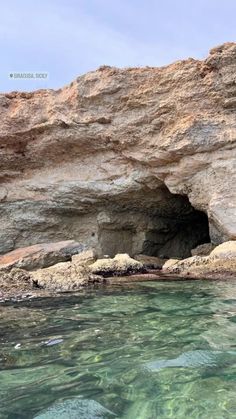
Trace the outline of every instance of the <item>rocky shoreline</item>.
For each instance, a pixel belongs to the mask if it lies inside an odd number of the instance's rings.
[[[99,258],[93,248],[84,250],[80,243],[70,241],[42,244],[21,249],[8,253],[0,258],[0,302],[12,299],[32,298],[44,296],[51,296],[66,292],[74,292],[89,287],[97,287],[111,285],[118,285],[144,281],[186,280],[193,279],[210,279],[215,280],[222,279],[226,280],[236,278],[236,241],[226,242],[216,247],[209,243],[192,250],[193,256],[182,260],[174,259],[169,260],[143,255],[137,255],[132,258],[127,254],[118,254],[113,258]]]
[[[50,89],[31,92],[13,92],[0,95],[0,111],[1,115],[0,132],[0,255],[28,246],[65,240],[77,240],[88,247],[96,248],[100,256],[108,254],[126,253],[130,255],[145,254],[166,258],[187,258],[194,247],[210,241],[216,245],[236,238],[236,188],[235,141],[236,137],[235,114],[236,94],[235,83],[236,61],[236,43],[227,43],[211,50],[208,57],[201,61],[189,58],[161,68],[150,67],[121,69],[105,66],[79,77],[69,85],[57,90]]]
[[[0,95],[0,281],[0,291],[3,296],[15,296],[19,293],[69,292],[88,286],[99,286],[117,281],[147,280],[152,277],[156,280],[192,278],[225,279],[234,278],[236,271],[235,257],[236,221],[236,127],[235,120],[236,98],[235,78],[236,70],[236,43],[226,43],[211,50],[208,57],[201,61],[190,58],[159,68],[150,67],[121,69],[105,66],[79,77],[69,85],[57,90],[50,89],[31,92],[13,92]]]

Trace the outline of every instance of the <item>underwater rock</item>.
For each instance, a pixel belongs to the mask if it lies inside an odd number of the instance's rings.
[[[196,368],[208,366],[212,367],[216,366],[220,364],[224,365],[225,363],[226,354],[224,351],[202,350],[191,351],[185,352],[176,358],[167,360],[161,360],[150,362],[145,365],[145,369],[152,371],[156,371],[160,370],[164,368],[181,367],[186,368]],[[227,354],[232,358],[230,359],[236,361],[236,351],[228,351]],[[226,360],[229,362],[229,359]]]
[[[104,407],[99,403],[93,400],[89,400],[80,398],[76,398],[58,402],[57,402],[40,414],[34,417],[34,419],[107,419],[116,417],[116,415]]]

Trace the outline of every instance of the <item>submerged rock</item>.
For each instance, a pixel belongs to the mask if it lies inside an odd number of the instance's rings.
[[[125,275],[134,273],[139,272],[144,272],[146,271],[142,263],[136,260],[131,258],[128,254],[118,254],[113,258],[99,259],[89,267],[92,273],[104,276],[105,277],[115,275],[113,276],[121,275]]]
[[[43,412],[38,415],[33,418],[35,419],[107,419],[117,417],[114,413],[104,407],[99,403],[94,400],[90,400],[79,398],[72,399],[66,400],[59,402],[57,402]]]
[[[83,251],[86,247],[82,244],[71,240],[58,242],[37,244],[32,246],[17,249],[4,255],[0,256],[0,267],[8,268],[10,269],[14,267],[21,268],[27,270],[33,270],[50,266],[60,262],[71,260],[71,257]]]
[[[226,359],[226,351],[202,350],[191,351],[185,352],[176,358],[167,360],[159,360],[147,363],[144,368],[154,372],[160,370],[164,368],[173,368],[177,367],[188,368],[198,368],[207,366],[212,367],[218,366],[219,364],[224,365],[230,360],[225,361]],[[236,360],[236,351],[228,351],[227,354],[231,359],[231,363]]]

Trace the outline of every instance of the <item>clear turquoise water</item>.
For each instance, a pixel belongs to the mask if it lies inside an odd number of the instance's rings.
[[[40,419],[59,418],[68,419],[125,418],[129,419],[184,418],[205,418],[209,419],[236,418],[236,281],[226,282],[192,281],[188,282],[142,283],[129,287],[107,288],[79,294],[25,302],[0,304],[0,418],[36,418]]]

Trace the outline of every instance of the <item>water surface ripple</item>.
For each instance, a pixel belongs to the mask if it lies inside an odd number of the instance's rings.
[[[143,419],[170,418],[177,419],[236,418],[236,280],[228,282],[197,281],[181,282],[150,282],[121,287],[107,288],[52,298],[1,304],[0,309],[0,418],[19,419],[31,418],[44,419],[91,419],[102,418]]]

